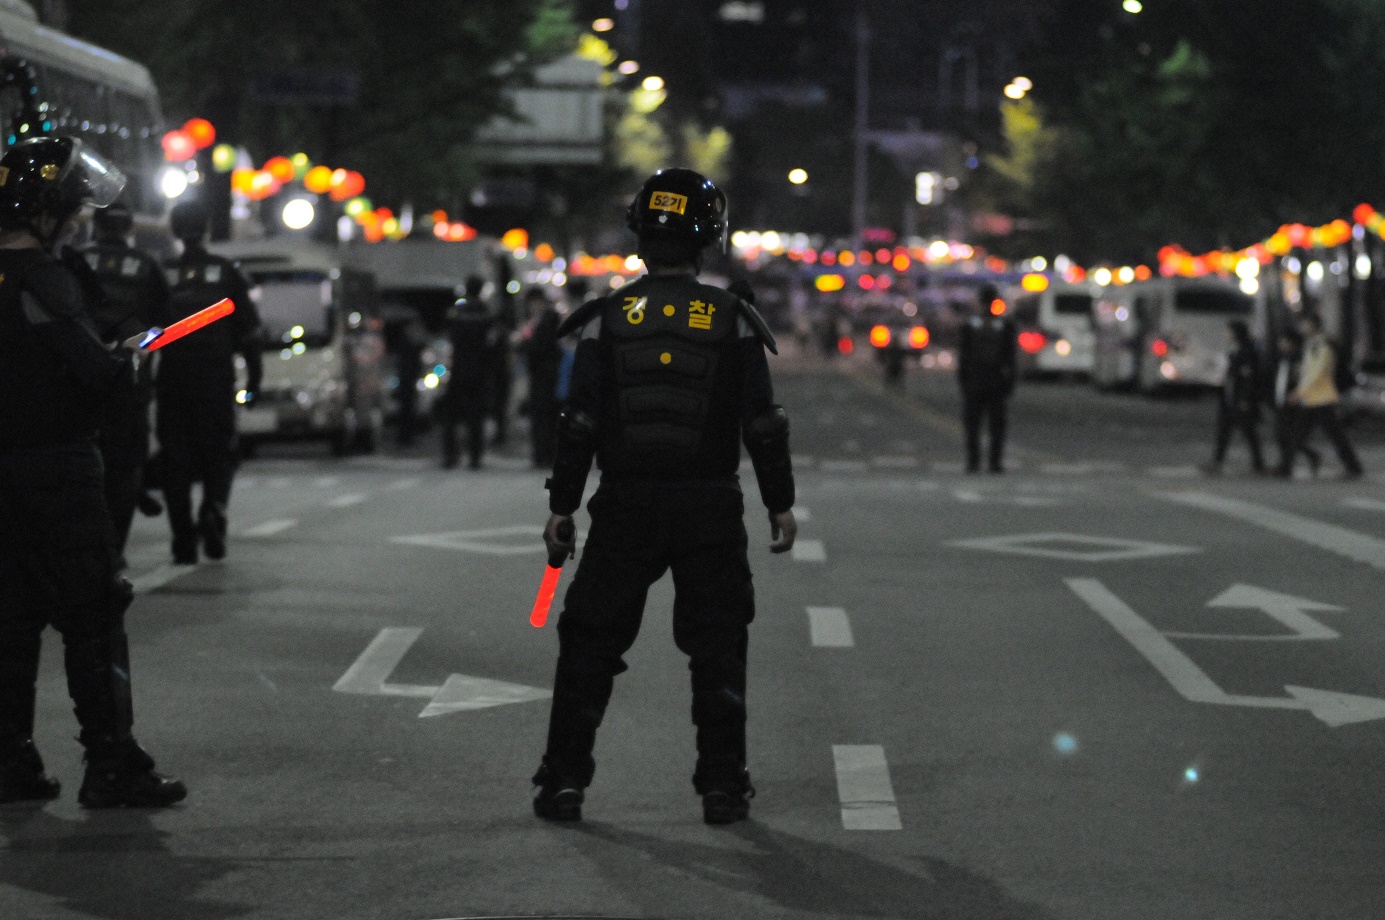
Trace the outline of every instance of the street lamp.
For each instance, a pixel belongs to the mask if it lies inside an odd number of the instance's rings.
[[[1143,10],[1143,4],[1138,0],[1124,0],[1123,5],[1123,9],[1128,13],[1134,15],[1140,14]]]
[[[598,33],[602,33],[610,31],[614,28],[614,21],[610,18],[603,17],[594,21],[592,25],[592,31]]]
[[[635,60],[627,60],[620,63],[618,70],[621,74],[629,76],[639,72],[640,66]]]
[[[1033,83],[1029,78],[1022,76],[1016,76],[1004,89],[1004,93],[1007,98],[1017,101],[1023,99],[1028,92],[1033,89]]]
[[[642,82],[643,89],[649,92],[657,92],[665,88],[665,82],[661,77],[652,75],[645,78]]]
[[[807,182],[809,177],[807,171],[801,168],[795,168],[790,171],[788,175],[788,181],[794,185],[802,185]]]

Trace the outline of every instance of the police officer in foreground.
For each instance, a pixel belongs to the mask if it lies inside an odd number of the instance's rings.
[[[649,273],[609,296],[590,301],[564,321],[561,334],[581,329],[568,403],[559,418],[557,458],[549,487],[551,516],[544,534],[551,555],[576,549],[557,535],[580,505],[593,456],[602,470],[601,484],[587,506],[593,522],[557,627],[560,645],[546,752],[535,777],[534,813],[548,820],[577,820],[594,771],[593,746],[616,676],[627,668],[622,658],[637,636],[648,588],[671,568],[675,585],[674,639],[690,660],[698,757],[693,782],[710,825],[747,818],[752,790],[746,760],[746,655],[754,602],[738,473],[741,440],[749,450],[770,520],[773,552],[787,552],[796,538],[787,415],[774,402],[765,348],[775,349],[772,336],[753,307],[725,290],[698,283],[702,250],[726,240],[726,197],[708,179],[690,170],[668,169],[651,176],[628,209],[627,220]]]
[[[452,347],[452,371],[447,390],[436,409],[439,415],[444,469],[454,469],[460,460],[461,449],[457,434],[458,424],[464,424],[467,428],[469,468],[480,469],[484,447],[485,422],[493,391],[494,377],[491,361],[497,342],[503,335],[495,317],[482,297],[485,280],[472,275],[465,283],[466,296],[456,302],[448,316],[448,332]]]
[[[97,288],[88,299],[88,311],[103,342],[111,346],[154,327],[166,327],[172,323],[168,305],[169,293],[161,267],[154,258],[130,245],[133,217],[127,205],[118,202],[93,214],[95,241],[77,252],[81,262],[73,267],[85,270]],[[121,550],[127,542],[135,509],[145,496],[143,473],[148,457],[149,433],[148,412],[153,393],[152,363],[142,362],[136,386],[109,398],[100,427],[99,443],[104,466],[105,492]]]
[[[1015,326],[1005,315],[1006,307],[995,285],[987,284],[979,288],[975,313],[960,327],[958,377],[963,403],[963,417],[966,434],[967,473],[979,472],[981,462],[981,429],[984,421],[988,430],[988,468],[991,473],[1002,473],[1007,423],[1007,402],[1014,390],[1017,377],[1017,338]]]
[[[68,689],[74,703],[87,764],[78,802],[89,808],[167,806],[185,798],[186,787],[153,771],[153,761],[134,740],[128,647],[122,620],[133,595],[129,583],[118,577],[115,538],[103,490],[102,464],[95,441],[103,399],[134,387],[137,355],[133,340],[108,351],[86,314],[78,281],[50,253],[72,237],[82,205],[108,206],[126,181],[119,171],[73,138],[45,137],[18,142],[0,158],[0,802],[55,799],[60,783],[48,777],[32,740],[41,634],[49,623],[62,634]]]
[[[172,552],[174,564],[197,564],[200,544],[209,559],[225,558],[229,499],[237,463],[235,353],[243,355],[247,368],[246,405],[252,403],[263,376],[259,315],[249,293],[249,284],[234,262],[208,252],[204,247],[210,215],[200,203],[188,202],[175,206],[171,214],[171,230],[184,246],[181,256],[167,264],[172,320],[180,320],[227,297],[235,303],[232,315],[162,349],[156,381],[157,404],[156,423],[163,464],[163,486],[172,534]],[[200,480],[203,484],[202,499],[196,521],[192,509],[192,484]]]

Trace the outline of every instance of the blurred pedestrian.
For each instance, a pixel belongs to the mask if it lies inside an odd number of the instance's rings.
[[[444,468],[451,469],[459,464],[461,452],[457,429],[459,424],[465,424],[470,469],[481,468],[485,442],[485,423],[495,378],[491,360],[496,348],[495,339],[503,337],[494,316],[481,296],[483,281],[473,277],[466,284],[468,296],[458,300],[448,315],[448,332],[452,347],[452,366],[447,391],[437,404],[436,410],[440,424]]]
[[[693,780],[708,825],[746,819],[753,791],[746,760],[746,660],[754,603],[738,468],[742,440],[750,454],[771,524],[772,552],[786,552],[795,543],[794,488],[786,415],[774,400],[765,348],[775,349],[771,334],[753,307],[723,289],[698,282],[704,247],[725,242],[726,198],[708,179],[689,170],[671,169],[649,178],[628,209],[627,220],[649,273],[608,296],[591,301],[565,321],[562,332],[581,330],[570,402],[560,418],[557,461],[548,483],[551,513],[544,537],[551,556],[572,553],[576,542],[558,537],[579,509],[594,456],[603,474],[588,507],[593,522],[558,624],[559,652],[546,750],[535,783],[534,811],[545,820],[580,820],[585,789],[593,779],[595,737],[625,655],[637,637],[649,587],[671,569],[674,583],[673,632],[676,646],[690,657],[697,759]]]
[[[958,363],[958,379],[962,395],[964,424],[966,435],[966,468],[969,473],[979,472],[981,462],[981,433],[984,422],[988,435],[988,470],[993,473],[1002,473],[1007,424],[1007,402],[1014,390],[1017,377],[1017,334],[1015,326],[1006,315],[1007,307],[994,284],[984,284],[978,289],[974,312],[960,328]]]
[[[92,282],[87,308],[103,341],[110,347],[153,327],[166,327],[174,321],[169,310],[169,291],[159,261],[131,245],[133,214],[122,201],[97,211],[93,217],[95,242],[73,253],[79,257],[73,268],[82,270]],[[100,427],[99,444],[103,462],[105,490],[120,549],[124,551],[137,505],[147,498],[144,477],[150,442],[149,410],[153,395],[152,362],[142,362],[135,387],[112,396],[106,403]]]
[[[237,462],[236,415],[236,353],[242,355],[248,372],[244,405],[255,401],[261,384],[263,347],[259,314],[249,292],[249,283],[233,261],[211,253],[204,247],[209,227],[209,212],[198,202],[176,204],[171,213],[171,230],[182,243],[183,252],[167,265],[172,319],[182,319],[228,297],[236,309],[227,318],[161,349],[156,379],[156,428],[162,456],[162,480],[172,536],[172,552],[174,564],[197,564],[200,544],[209,559],[226,557],[229,504]],[[195,522],[193,515],[192,488],[195,481],[202,482],[202,497]]]
[[[1302,343],[1296,331],[1286,328],[1280,335],[1278,341],[1278,358],[1270,397],[1275,414],[1275,430],[1279,453],[1278,469],[1292,466],[1289,459],[1296,450],[1307,458],[1312,474],[1316,476],[1321,465],[1321,454],[1305,443],[1297,443],[1297,428],[1301,407],[1291,402],[1290,398],[1298,386],[1300,366],[1302,359]]]
[[[139,352],[134,338],[108,351],[86,312],[78,280],[51,255],[77,232],[76,216],[84,204],[109,206],[126,182],[119,170],[78,141],[64,137],[41,137],[13,144],[0,159],[0,803],[51,800],[60,794],[60,783],[48,776],[33,739],[42,632],[50,624],[63,636],[65,672],[87,764],[77,801],[87,808],[168,806],[187,796],[182,783],[154,772],[154,762],[134,739],[129,655],[123,617],[133,598],[132,586],[117,574],[118,554],[103,485],[102,464],[95,441],[105,397],[133,389]]]
[[[533,463],[537,468],[552,468],[554,459],[558,403],[557,391],[563,354],[557,333],[561,317],[554,304],[540,288],[531,288],[524,297],[528,315],[520,350],[525,362],[528,379],[528,412],[530,420]]]
[[[1220,391],[1216,439],[1213,459],[1206,469],[1211,473],[1220,473],[1233,431],[1239,431],[1246,439],[1255,472],[1262,474],[1266,471],[1259,437],[1260,403],[1264,371],[1259,349],[1251,338],[1247,324],[1241,320],[1233,320],[1228,323],[1234,341],[1229,353],[1227,371]]]
[[[515,369],[513,341],[517,325],[511,297],[505,293],[492,304],[481,301],[485,284],[480,278],[472,277],[467,280],[467,299],[484,303],[491,315],[497,331],[491,339],[485,354],[488,378],[486,414],[492,419],[494,427],[493,446],[503,446],[508,443],[510,407]]]
[[[1345,469],[1345,477],[1355,479],[1362,475],[1362,466],[1344,431],[1339,414],[1340,395],[1335,382],[1335,355],[1333,347],[1323,333],[1321,320],[1316,314],[1306,313],[1299,319],[1299,328],[1304,340],[1299,382],[1288,401],[1299,408],[1295,431],[1294,448],[1277,471],[1278,475],[1287,478],[1291,477],[1296,454],[1305,446],[1314,429],[1320,426],[1324,429]]]

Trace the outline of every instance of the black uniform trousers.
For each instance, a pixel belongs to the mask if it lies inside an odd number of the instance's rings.
[[[1321,454],[1306,444],[1297,442],[1298,418],[1301,410],[1297,405],[1286,404],[1275,409],[1275,432],[1279,450],[1279,469],[1290,469],[1292,465],[1290,459],[1296,452],[1301,453],[1308,459],[1315,472],[1321,462]]]
[[[1339,459],[1349,473],[1359,475],[1362,471],[1362,466],[1343,428],[1336,403],[1323,406],[1309,407],[1298,407],[1295,431],[1294,450],[1289,454],[1279,472],[1283,475],[1291,475],[1296,455],[1306,447],[1308,439],[1317,427],[1322,427],[1333,445]]]
[[[471,468],[479,468],[484,450],[485,421],[488,410],[489,389],[487,377],[479,376],[456,376],[450,382],[447,391],[437,409],[441,430],[441,441],[444,465],[449,468],[455,466],[460,456],[457,427],[460,423],[467,427],[467,445]]]
[[[123,628],[123,616],[132,596],[127,582],[117,579],[114,537],[104,495],[102,461],[93,443],[0,453],[0,748],[32,737],[41,634],[50,624],[63,636],[68,687],[82,731],[82,742],[90,747],[126,736],[131,723],[127,648]]]
[[[163,489],[174,543],[195,546],[199,520],[206,526],[216,526],[224,535],[230,496],[237,466],[237,447],[234,407],[231,397],[204,400],[171,391],[161,391],[159,396],[158,431],[163,468]],[[203,483],[202,498],[197,521],[193,518],[192,487],[199,480]]]
[[[1222,405],[1219,409],[1218,415],[1214,461],[1218,465],[1224,461],[1233,431],[1239,431],[1246,440],[1254,469],[1263,473],[1265,467],[1258,429],[1258,416],[1255,412],[1238,411]]]
[[[588,504],[593,523],[557,626],[560,648],[544,766],[534,780],[585,789],[590,783],[596,766],[591,752],[612,691],[614,677],[628,668],[622,658],[637,638],[649,587],[671,569],[675,591],[673,631],[676,646],[691,658],[692,722],[696,725],[698,760],[693,780],[699,795],[713,789],[740,790],[745,772],[746,670],[749,625],[754,616],[754,595],[748,560],[742,495],[731,487],[603,483]]]
[[[122,553],[127,542],[136,508],[144,490],[143,474],[148,455],[149,428],[147,417],[149,405],[147,397],[137,389],[109,396],[101,421],[99,444],[104,470],[105,492],[119,548]]]
[[[984,420],[988,429],[988,463],[991,470],[998,471],[1002,469],[1007,424],[1008,394],[1003,390],[962,390],[968,472],[980,469],[981,455],[981,433]]]

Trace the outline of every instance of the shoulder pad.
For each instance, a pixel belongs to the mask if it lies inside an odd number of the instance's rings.
[[[737,308],[741,316],[749,323],[764,346],[773,354],[778,354],[776,341],[766,322],[753,305],[741,298],[737,298]]]
[[[560,324],[555,335],[561,338],[580,330],[600,314],[606,298],[595,298],[584,303],[565,318]]]
[[[44,307],[54,315],[70,318],[80,316],[83,301],[81,288],[77,279],[70,270],[57,262],[46,259],[25,271],[22,283],[25,288],[41,301]]]

